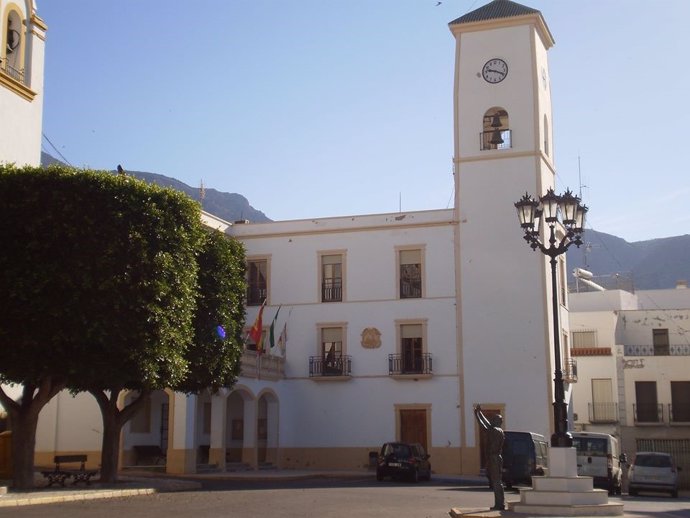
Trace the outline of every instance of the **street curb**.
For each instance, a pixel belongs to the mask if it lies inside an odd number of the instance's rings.
[[[145,495],[153,494],[160,491],[152,488],[141,488],[139,489],[107,490],[97,490],[90,492],[85,492],[76,494],[54,495],[46,495],[42,496],[34,493],[23,499],[21,493],[14,494],[10,493],[0,498],[0,508],[68,502],[121,497]]]

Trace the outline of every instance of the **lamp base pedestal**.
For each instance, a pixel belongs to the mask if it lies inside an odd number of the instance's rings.
[[[520,488],[520,501],[507,503],[509,510],[520,513],[547,516],[619,516],[623,514],[623,503],[608,503],[608,491],[600,489],[594,489],[592,477],[577,476],[577,461],[575,448],[561,448],[551,447],[549,451],[549,476],[538,476],[532,477],[533,488]]]

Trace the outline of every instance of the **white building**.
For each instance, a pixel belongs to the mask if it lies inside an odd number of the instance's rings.
[[[571,355],[577,359],[578,379],[573,392],[576,429],[593,431],[603,431],[620,437],[622,450],[630,455],[638,451],[664,451],[673,454],[677,463],[685,468],[681,473],[682,487],[690,487],[690,289],[681,281],[676,289],[629,292],[620,290],[598,291],[570,294],[572,344]]]
[[[550,273],[546,258],[525,245],[513,205],[526,191],[539,196],[554,185],[550,84],[547,51],[555,43],[540,12],[507,0],[495,0],[448,24],[455,40],[454,139],[455,204],[452,209],[254,224],[222,222],[205,213],[204,222],[244,242],[249,262],[248,324],[253,322],[265,297],[264,326],[266,332],[278,310],[276,334],[288,326],[284,356],[244,351],[242,376],[235,387],[215,395],[188,396],[162,391],[154,395],[149,406],[126,427],[122,447],[123,465],[139,462],[135,446],[157,446],[166,452],[168,472],[193,472],[201,462],[225,468],[227,462],[241,462],[256,467],[264,461],[285,468],[308,467],[355,468],[368,465],[369,453],[388,440],[415,440],[426,445],[435,473],[478,474],[480,465],[479,433],[471,408],[480,403],[487,413],[501,412],[505,427],[551,435],[554,368]],[[36,462],[48,464],[55,452],[86,452],[94,463],[99,459],[101,426],[97,407],[91,396],[59,394],[40,415]],[[559,261],[559,336],[569,337],[564,260]]]
[[[0,162],[16,163],[18,165],[39,165],[41,148],[43,91],[44,51],[44,44],[47,27],[37,14],[34,0],[0,0],[0,112],[2,119],[0,126]]]

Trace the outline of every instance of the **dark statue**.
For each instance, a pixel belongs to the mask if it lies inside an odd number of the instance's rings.
[[[473,408],[475,416],[480,426],[487,432],[487,474],[494,493],[495,502],[492,510],[505,510],[504,491],[502,481],[502,471],[503,467],[502,450],[504,439],[504,433],[501,427],[503,419],[501,415],[493,415],[490,420],[482,413],[480,404]]]

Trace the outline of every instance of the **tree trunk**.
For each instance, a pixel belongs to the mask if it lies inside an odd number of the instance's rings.
[[[41,381],[39,386],[28,384],[24,385],[22,395],[18,401],[13,401],[0,387],[0,400],[10,416],[10,423],[12,434],[12,440],[11,449],[12,453],[13,473],[12,483],[13,488],[21,490],[34,488],[34,456],[38,418],[41,410],[57,393],[65,387],[65,383],[48,378]]]
[[[103,436],[101,458],[100,481],[106,483],[114,483],[118,480],[119,462],[119,448],[122,428],[126,422],[130,420],[143,405],[144,401],[150,396],[150,390],[142,390],[137,398],[120,410],[117,404],[122,388],[116,387],[106,391],[93,390],[89,391],[96,399],[101,410],[103,425]]]

